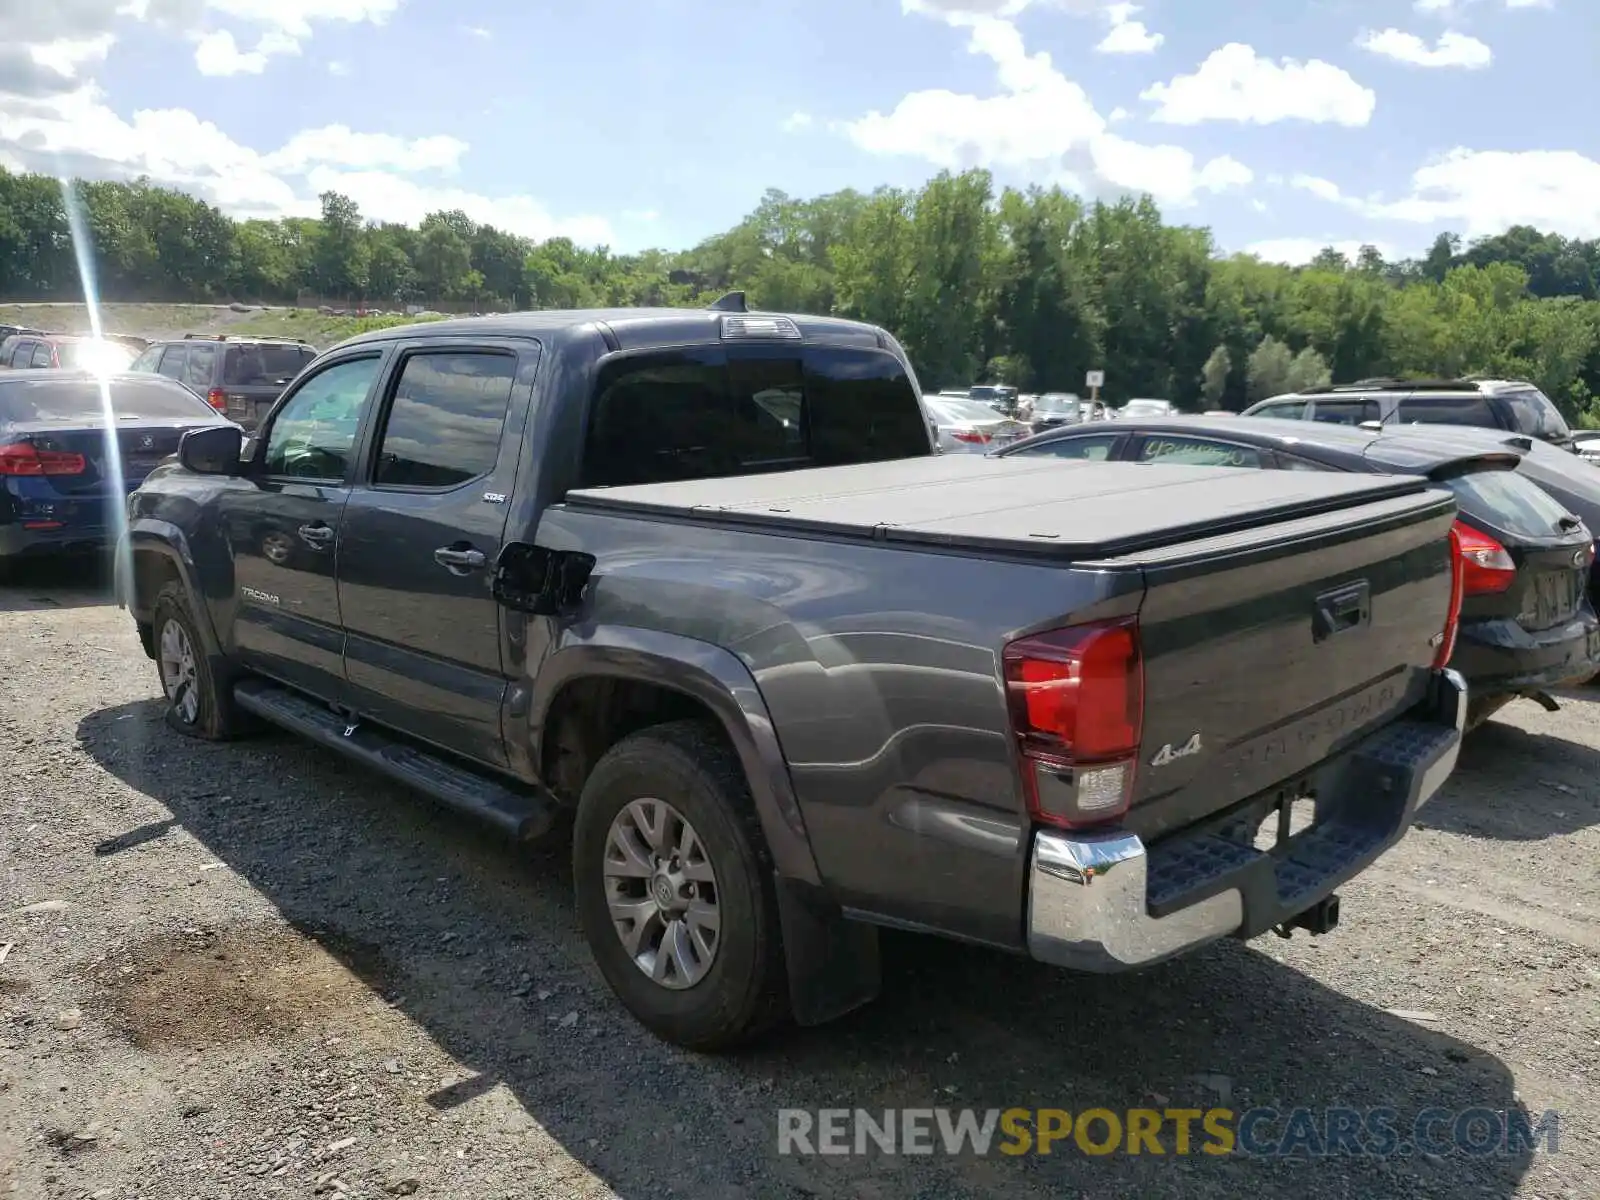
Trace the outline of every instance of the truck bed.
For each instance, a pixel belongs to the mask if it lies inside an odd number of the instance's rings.
[[[669,519],[746,526],[768,532],[787,531],[1077,561],[1111,558],[1419,493],[1428,485],[1422,478],[1257,470],[949,455],[876,463],[605,489],[574,490],[565,497],[569,506]]]

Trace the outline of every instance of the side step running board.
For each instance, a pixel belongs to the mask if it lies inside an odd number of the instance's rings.
[[[447,806],[487,822],[522,841],[539,836],[551,827],[557,814],[556,802],[545,796],[513,789],[485,774],[463,767],[374,727],[363,725],[351,728],[344,717],[325,706],[278,685],[259,679],[245,679],[234,686],[235,699],[242,708],[423,792]]]

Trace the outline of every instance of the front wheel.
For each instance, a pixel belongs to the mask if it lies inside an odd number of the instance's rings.
[[[240,717],[234,705],[231,690],[232,679],[221,660],[207,654],[185,588],[178,582],[168,584],[156,597],[151,625],[151,637],[166,703],[166,720],[174,729],[187,735],[210,740],[223,740],[239,732]]]
[[[624,739],[604,755],[585,784],[575,816],[573,845],[576,904],[584,934],[603,976],[627,1009],[645,1026],[669,1042],[700,1051],[726,1050],[752,1039],[783,1017],[786,1007],[786,981],[770,862],[739,761],[710,725],[687,720],[650,728]]]

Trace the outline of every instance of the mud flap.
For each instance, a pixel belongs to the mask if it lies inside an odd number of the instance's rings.
[[[775,882],[789,984],[792,1014],[797,1024],[807,1026],[821,1025],[875,1000],[881,989],[881,965],[876,927],[844,918],[839,908],[822,888],[802,881],[776,877]]]

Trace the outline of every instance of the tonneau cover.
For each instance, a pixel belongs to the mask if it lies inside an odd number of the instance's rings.
[[[792,531],[1080,560],[1115,556],[1421,492],[1428,484],[1419,477],[1065,461],[1058,459],[942,455],[888,462],[568,492],[565,503],[572,507]]]

